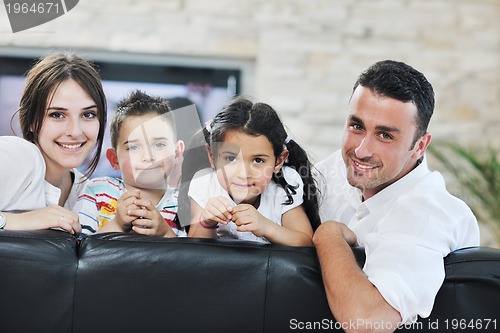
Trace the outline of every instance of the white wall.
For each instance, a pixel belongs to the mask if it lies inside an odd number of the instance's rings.
[[[280,112],[296,138],[317,159],[322,158],[338,146],[346,108],[352,85],[360,72],[377,60],[389,58],[407,62],[426,74],[435,87],[437,98],[436,114],[430,126],[434,136],[463,140],[497,141],[494,133],[500,126],[500,1],[494,0],[233,0],[84,0],[65,15],[43,25],[15,34],[11,32],[4,7],[0,6],[0,48],[19,51],[25,48],[69,48],[89,51],[140,54],[191,59],[205,58],[222,62],[238,59],[253,63],[255,71],[246,82],[245,92],[271,104]]]

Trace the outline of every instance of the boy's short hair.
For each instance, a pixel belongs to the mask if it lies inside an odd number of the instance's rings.
[[[129,96],[119,101],[116,107],[116,111],[112,117],[110,124],[110,129],[111,143],[113,148],[116,149],[118,142],[119,132],[125,119],[130,116],[140,116],[150,114],[156,114],[162,117],[163,120],[169,124],[173,132],[174,138],[177,137],[175,121],[174,116],[166,99],[156,96],[151,96],[139,90],[132,91]]]

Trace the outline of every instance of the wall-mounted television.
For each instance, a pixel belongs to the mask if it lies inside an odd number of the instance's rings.
[[[170,100],[173,109],[182,107],[190,103],[195,105],[200,124],[193,124],[193,126],[199,126],[213,117],[230,98],[241,93],[242,69],[234,66],[229,61],[227,67],[220,60],[215,67],[208,62],[205,66],[202,61],[181,61],[177,58],[173,61],[169,61],[169,57],[136,55],[108,54],[104,56],[86,57],[94,62],[97,66],[103,82],[103,86],[108,104],[108,120],[114,110],[116,103],[135,89],[139,89],[151,95],[160,96]],[[0,55],[0,135],[21,135],[16,112],[25,82],[25,74],[40,56],[12,55]],[[110,167],[106,159],[103,155],[100,162],[93,176],[119,176],[117,172]],[[110,146],[109,131],[104,142],[103,151]],[[184,131],[180,131],[179,137],[185,140],[189,139],[182,136]]]

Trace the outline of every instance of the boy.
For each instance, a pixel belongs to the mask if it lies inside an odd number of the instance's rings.
[[[167,101],[158,97],[152,97],[140,91],[134,91],[130,96],[119,102],[110,126],[112,148],[108,148],[106,155],[114,170],[121,170],[122,179],[107,177],[95,178],[87,184],[79,197],[75,210],[79,215],[83,233],[108,232],[112,231],[123,232],[133,231],[140,234],[166,237],[185,236],[185,230],[176,223],[178,190],[169,186],[169,177],[176,164],[182,157],[184,144],[181,140],[177,140],[175,123]]]

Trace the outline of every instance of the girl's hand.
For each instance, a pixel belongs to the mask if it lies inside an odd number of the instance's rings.
[[[112,221],[119,229],[124,232],[129,232],[132,228],[132,223],[137,217],[129,214],[129,210],[130,211],[141,208],[133,203],[140,198],[140,191],[135,190],[133,191],[127,191],[118,199],[116,209],[116,214]]]
[[[135,217],[132,223],[132,230],[137,233],[145,235],[168,237],[176,237],[176,235],[156,208],[150,201],[140,199],[136,199],[133,203],[138,208],[131,209],[128,213],[131,217]]]
[[[4,229],[15,230],[38,230],[56,228],[62,229],[72,234],[81,234],[81,228],[77,214],[58,205],[51,205],[51,206],[23,213],[14,214],[8,213],[4,213],[7,218],[7,223]]]
[[[242,232],[246,232],[251,231],[256,237],[262,237],[266,236],[269,232],[269,227],[274,225],[274,223],[260,214],[254,206],[247,204],[240,204],[233,208],[233,215],[232,220],[237,226],[237,231]]]
[[[227,198],[221,197],[214,197],[209,199],[200,217],[200,221],[203,221],[206,225],[210,226],[214,226],[219,223],[226,224],[230,222],[233,217],[232,213],[233,211],[233,207],[231,203]]]
[[[233,208],[233,220],[237,226],[237,231],[250,231],[256,236],[261,237],[265,237],[270,243],[291,246],[313,246],[312,239],[313,231],[302,205],[294,208],[282,214],[282,225],[277,224],[260,214],[254,206],[246,204],[240,204]]]

